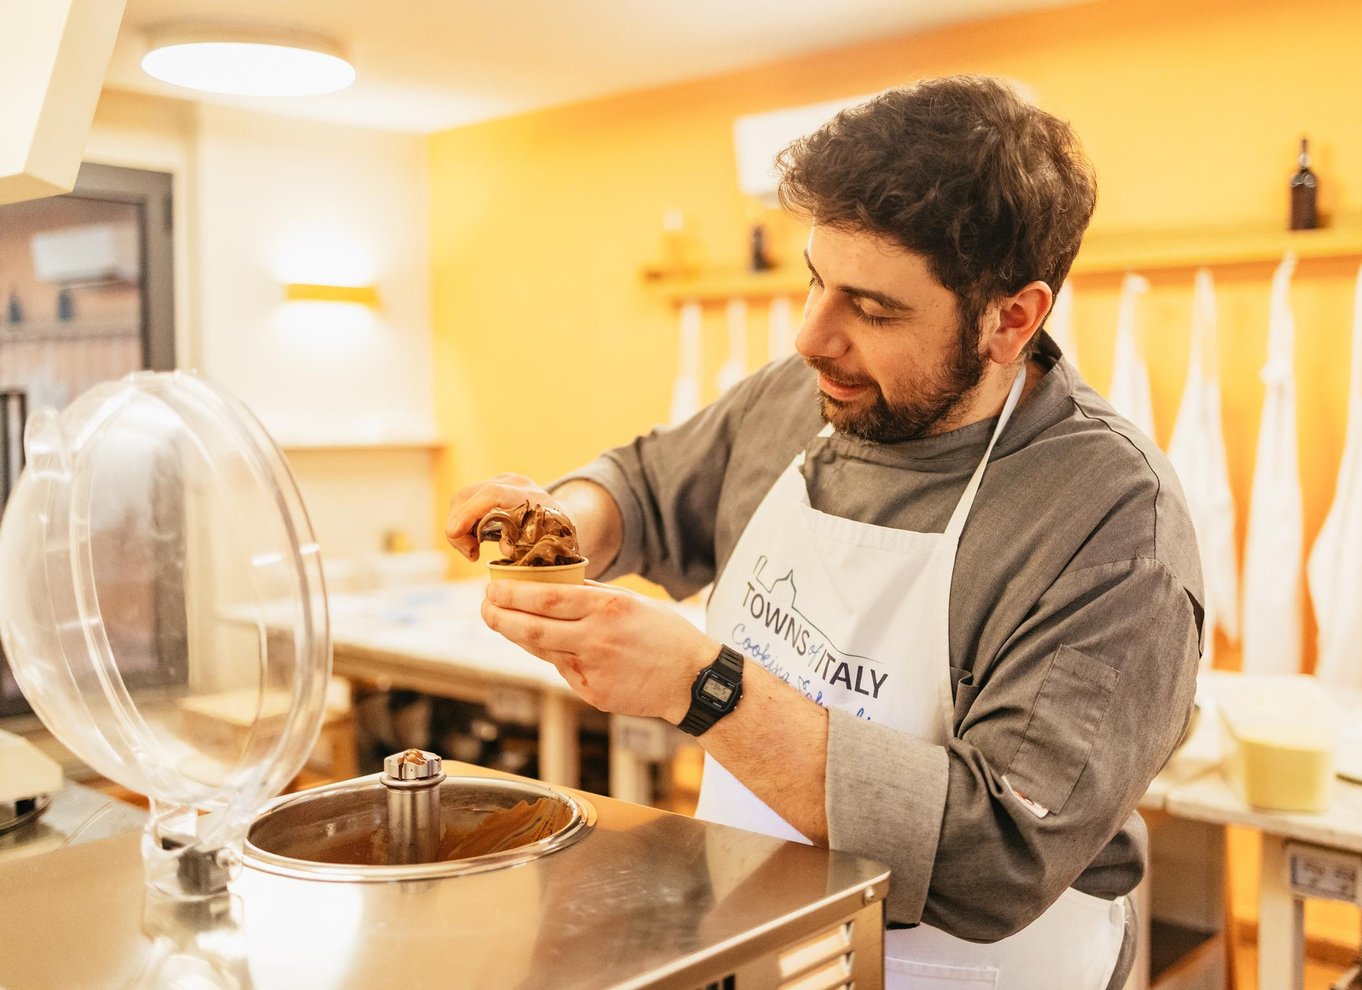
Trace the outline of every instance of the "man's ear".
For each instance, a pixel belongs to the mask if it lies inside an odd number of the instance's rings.
[[[1027,284],[1017,292],[1002,299],[997,303],[997,325],[986,335],[985,350],[991,360],[1002,365],[1010,365],[1015,361],[1049,314],[1053,301],[1053,293],[1047,283],[1038,280]]]

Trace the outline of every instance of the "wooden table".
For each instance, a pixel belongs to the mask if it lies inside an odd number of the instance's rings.
[[[1304,902],[1293,893],[1287,876],[1288,852],[1292,842],[1343,854],[1362,854],[1362,785],[1336,779],[1329,810],[1313,814],[1264,811],[1245,804],[1223,772],[1219,720],[1214,701],[1216,683],[1235,674],[1208,671],[1202,675],[1202,711],[1193,735],[1154,781],[1140,806],[1150,820],[1169,820],[1171,834],[1160,844],[1157,827],[1152,842],[1151,883],[1143,892],[1144,946],[1149,946],[1148,919],[1176,899],[1160,895],[1160,885],[1191,891],[1200,887],[1204,896],[1197,905],[1173,904],[1173,909],[1201,915],[1201,924],[1220,929],[1224,919],[1222,863],[1225,826],[1238,825],[1257,829],[1262,837],[1259,909],[1258,985],[1266,990],[1299,990],[1303,985],[1304,949]],[[1339,692],[1335,696],[1345,719],[1362,719],[1362,696]],[[1174,983],[1178,986],[1225,985],[1223,954],[1218,966],[1209,967],[1204,982]],[[1141,987],[1148,984],[1137,980],[1129,986]]]
[[[329,596],[335,674],[381,680],[391,685],[486,704],[494,715],[512,716],[518,722],[538,722],[540,775],[546,782],[577,787],[580,765],[578,738],[583,713],[595,711],[579,699],[553,666],[537,658],[485,627],[479,615],[486,581],[476,580]],[[652,798],[648,763],[658,755],[659,740],[672,730],[658,720],[610,717],[610,788],[612,796],[644,804]],[[699,626],[704,622],[699,606],[672,604],[675,609]]]

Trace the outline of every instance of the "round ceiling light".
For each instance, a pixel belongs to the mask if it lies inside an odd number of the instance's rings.
[[[149,38],[149,49],[142,61],[142,69],[153,77],[172,84],[214,93],[249,96],[302,96],[322,94],[344,89],[354,81],[355,71],[336,44],[327,39],[300,32],[262,31],[232,27],[197,26],[154,31]]]

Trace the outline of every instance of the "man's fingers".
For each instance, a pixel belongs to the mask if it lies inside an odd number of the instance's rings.
[[[445,525],[445,535],[450,545],[471,560],[477,560],[479,553],[479,542],[474,528],[490,510],[497,508],[511,509],[528,500],[544,504],[554,504],[547,496],[536,496],[535,486],[522,476],[502,475],[495,479],[462,489],[453,496]]]
[[[446,535],[452,541],[458,537],[468,537],[475,540],[474,529],[483,516],[494,507],[512,507],[505,504],[509,496],[500,486],[485,485],[480,488],[462,497],[456,496],[452,502],[446,521]]]
[[[485,592],[486,600],[499,607],[559,620],[579,620],[591,612],[601,592],[588,586],[557,584],[533,581],[502,580],[490,582]]]
[[[478,559],[480,546],[477,540],[472,536],[465,534],[461,536],[452,536],[447,531],[446,536],[450,545],[469,560],[474,562]]]
[[[455,492],[451,499],[456,503],[467,499],[482,490],[492,487],[503,489],[524,489],[537,487],[532,480],[522,475],[507,473],[503,473],[464,487]]]
[[[450,545],[471,560],[476,560],[478,556],[479,541],[472,531],[486,510],[480,510],[480,502],[461,501],[457,499],[452,503],[446,519],[445,534]]]
[[[486,599],[481,606],[482,617],[487,627],[533,653],[547,660],[549,654],[571,651],[579,637],[571,621],[545,617],[498,606]]]

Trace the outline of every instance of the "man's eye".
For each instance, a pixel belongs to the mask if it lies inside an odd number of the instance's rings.
[[[892,317],[871,314],[867,312],[859,306],[853,306],[858,318],[869,325],[876,326],[883,326],[894,321]]]

